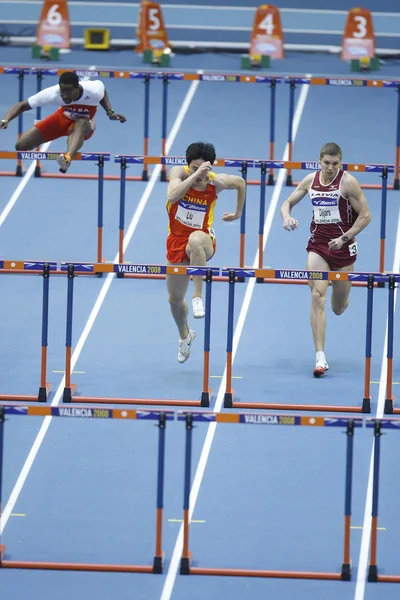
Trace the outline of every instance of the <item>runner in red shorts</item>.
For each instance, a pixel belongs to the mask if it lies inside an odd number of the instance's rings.
[[[224,174],[215,174],[211,170],[216,158],[215,149],[212,144],[194,143],[189,146],[186,151],[187,166],[176,166],[171,169],[167,195],[167,210],[169,217],[169,230],[167,240],[167,261],[171,264],[189,264],[202,267],[214,255],[216,248],[216,241],[214,232],[211,228],[213,222],[215,206],[219,193],[223,190],[237,190],[236,212],[232,213],[223,213],[222,220],[229,222],[240,218],[245,200],[246,183],[242,177]],[[189,276],[175,275],[167,275],[167,284],[171,311],[179,332],[179,343],[178,360],[181,364],[189,358],[191,345],[195,337],[195,332],[189,329],[187,320],[188,308],[185,298],[189,282]],[[194,290],[192,304],[194,318],[204,318],[205,312],[202,297],[202,277],[194,277]]]
[[[291,216],[291,210],[308,193],[312,203],[313,215],[307,249],[308,253],[307,270],[353,271],[354,264],[357,256],[357,244],[355,237],[370,223],[371,219],[367,202],[358,182],[353,176],[341,169],[342,151],[336,143],[327,143],[322,148],[320,154],[321,170],[307,175],[281,207],[284,228],[290,232],[298,227],[298,221]],[[329,368],[324,352],[326,325],[325,304],[328,281],[309,281],[312,297],[311,316],[311,324],[316,354],[316,366],[312,374],[316,377],[322,377]],[[336,316],[342,314],[348,306],[351,283],[346,281],[332,282],[331,306]]]
[[[99,104],[104,108],[110,120],[117,120],[123,123],[127,120],[123,115],[115,114],[111,107],[110,101],[104,85],[101,81],[80,81],[78,75],[73,72],[63,72],[59,79],[59,84],[45,89],[22,102],[18,102],[9,110],[0,124],[0,129],[6,129],[10,121],[16,118],[22,113],[31,109],[47,105],[60,106],[56,112],[35,124],[35,126],[23,134],[14,147],[19,151],[31,150],[46,142],[52,141],[63,136],[68,136],[67,152],[59,156],[58,161],[62,174],[67,171],[74,156],[82,146],[84,141],[88,139],[93,135],[95,128],[95,115]]]

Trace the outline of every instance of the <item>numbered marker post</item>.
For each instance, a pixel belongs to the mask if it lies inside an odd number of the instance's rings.
[[[250,57],[252,61],[261,61],[262,56],[267,56],[276,59],[280,59],[284,57],[283,36],[279,10],[274,6],[266,4],[258,7],[254,18],[250,48]]]
[[[144,62],[151,62],[155,59],[160,59],[162,55],[169,56],[170,50],[167,34],[160,5],[157,3],[145,0],[141,2],[140,11],[140,16],[138,32],[137,33],[139,42],[135,49],[137,52],[148,53],[148,58],[144,57]],[[162,66],[168,66],[166,63]]]
[[[353,8],[348,13],[342,44],[342,52],[341,56],[342,60],[360,61],[362,65],[368,66],[370,62],[375,56],[375,40],[372,17],[369,10],[362,8]]]
[[[67,0],[45,0],[43,6],[37,30],[37,44],[41,47],[70,48],[70,23],[68,5]]]

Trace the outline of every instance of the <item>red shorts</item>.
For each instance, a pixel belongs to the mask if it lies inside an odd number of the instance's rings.
[[[46,142],[54,140],[64,136],[68,136],[75,122],[67,117],[60,111],[57,111],[34,125],[41,133]],[[91,130],[85,138],[85,140],[89,139],[93,134],[95,129],[95,121],[90,119]]]
[[[339,250],[331,250],[329,249],[327,240],[321,240],[309,239],[307,247],[307,252],[314,252],[323,258],[328,264],[330,271],[336,271],[355,263],[357,256],[357,243],[354,239],[347,243]]]
[[[186,248],[188,243],[189,236],[177,236],[170,233],[167,238],[167,250],[166,257],[168,262],[174,264],[180,264],[185,262],[189,260],[186,252]],[[216,251],[216,239],[213,230],[209,230],[209,234],[211,238],[213,245],[213,256]]]

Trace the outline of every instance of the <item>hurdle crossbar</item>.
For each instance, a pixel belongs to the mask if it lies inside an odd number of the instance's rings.
[[[184,477],[183,526],[183,546],[180,569],[181,574],[188,575],[204,575],[299,579],[343,580],[350,581],[351,577],[351,561],[350,552],[351,530],[351,509],[354,437],[355,429],[363,426],[363,418],[339,418],[315,416],[303,416],[257,413],[201,413],[178,411],[178,420],[185,422],[186,435],[185,452]],[[215,568],[191,567],[192,553],[189,549],[191,468],[192,458],[192,443],[194,424],[198,422],[207,423],[228,423],[276,426],[339,427],[346,429],[347,440],[345,472],[344,546],[343,558],[341,572],[331,572],[260,570],[232,568]]]
[[[128,572],[147,573],[162,573],[164,553],[162,549],[164,490],[165,443],[166,425],[168,421],[174,420],[174,411],[138,410],[127,409],[121,410],[102,407],[31,406],[27,407],[0,406],[0,494],[4,459],[3,454],[3,442],[6,416],[30,416],[99,419],[117,419],[128,420],[157,421],[159,433],[158,438],[157,476],[156,495],[155,550],[152,566],[148,565],[91,564],[70,562],[28,561],[10,560],[5,558],[6,550],[5,545],[0,545],[0,568],[82,571]]]

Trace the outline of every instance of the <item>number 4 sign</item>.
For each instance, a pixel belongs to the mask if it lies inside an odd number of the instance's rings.
[[[250,53],[250,57],[255,58],[265,55],[279,59],[284,57],[283,41],[283,37],[279,10],[274,6],[266,4],[259,6],[256,12],[254,20],[251,38]]]
[[[41,46],[50,46],[58,48],[70,48],[70,21],[67,0],[45,0],[43,4],[41,15],[37,30],[37,44]]]
[[[362,8],[353,8],[348,13],[342,45],[342,52],[341,56],[342,60],[355,60],[365,58],[373,58],[375,55],[375,41],[372,17],[369,10]]]

